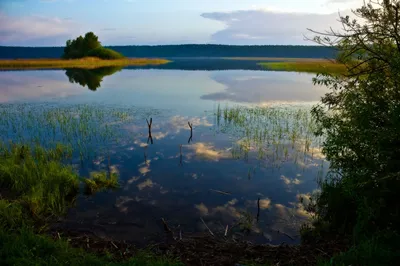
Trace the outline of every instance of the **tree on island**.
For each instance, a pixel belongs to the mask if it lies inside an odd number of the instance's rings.
[[[68,40],[66,43],[66,47],[64,48],[64,52],[62,56],[63,59],[75,59],[87,57],[97,57],[101,59],[120,59],[125,57],[123,55],[111,49],[106,48],[102,46],[96,35],[92,32],[87,32],[84,37],[80,36],[73,40]]]

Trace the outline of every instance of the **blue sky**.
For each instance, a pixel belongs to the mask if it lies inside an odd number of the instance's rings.
[[[362,0],[0,0],[0,45],[43,46],[59,46],[64,45],[66,40],[91,31],[97,34],[104,45],[173,44],[184,43],[258,44],[301,44],[306,45],[311,43],[304,41],[303,34],[307,34],[306,28],[322,30],[332,26],[338,26],[337,21],[338,11],[345,12],[361,5]]]

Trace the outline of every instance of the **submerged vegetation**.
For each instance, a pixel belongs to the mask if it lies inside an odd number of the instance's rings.
[[[321,73],[342,74],[346,74],[347,70],[345,65],[340,63],[326,60],[327,61],[318,60],[313,61],[285,62],[271,62],[259,63],[264,69],[278,71],[300,72],[315,73]]]

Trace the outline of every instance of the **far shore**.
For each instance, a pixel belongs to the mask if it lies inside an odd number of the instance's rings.
[[[81,68],[90,69],[102,67],[123,66],[132,66],[153,65],[157,65],[169,63],[170,61],[165,59],[151,58],[128,58],[112,60],[106,60],[95,58],[84,58],[80,59],[72,59],[68,60],[64,59],[26,59],[0,60],[0,70],[25,69],[52,69]]]

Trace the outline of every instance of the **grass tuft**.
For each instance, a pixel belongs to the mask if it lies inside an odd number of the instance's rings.
[[[118,176],[116,173],[110,173],[109,175],[105,172],[93,172],[90,174],[92,178],[88,179],[84,179],[85,186],[85,190],[86,194],[92,194],[100,191],[104,189],[114,189],[119,187]]]

